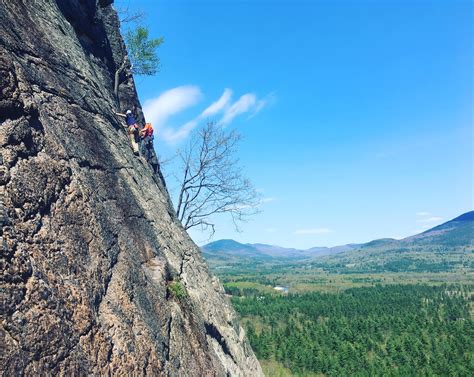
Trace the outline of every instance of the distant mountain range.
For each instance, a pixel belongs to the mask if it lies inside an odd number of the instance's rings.
[[[231,239],[224,239],[212,242],[201,247],[203,254],[207,258],[225,258],[229,257],[250,258],[262,260],[275,258],[292,259],[306,259],[310,257],[322,256],[341,252],[355,249],[361,245],[356,244],[352,244],[333,247],[315,247],[304,250],[292,248],[286,248],[278,246],[258,243],[254,244],[243,244]]]
[[[213,266],[224,264],[229,265],[250,263],[273,262],[304,262],[310,260],[321,260],[326,263],[342,265],[379,265],[390,261],[411,258],[423,258],[435,262],[442,259],[443,254],[449,253],[466,255],[472,259],[474,249],[474,211],[470,211],[454,219],[419,234],[399,240],[388,238],[380,239],[362,244],[350,244],[333,247],[315,247],[304,250],[265,244],[243,244],[230,239],[218,240],[201,247],[204,257]]]

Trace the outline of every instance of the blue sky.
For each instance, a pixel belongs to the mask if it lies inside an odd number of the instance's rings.
[[[472,1],[276,1],[122,0],[115,3],[146,11],[150,35],[166,39],[159,52],[162,63],[161,73],[154,77],[136,77],[136,83],[147,118],[157,129],[156,150],[164,160],[185,145],[191,131],[210,118],[224,123],[227,129],[237,129],[243,136],[238,156],[246,174],[263,194],[262,212],[242,227],[242,233],[235,232],[229,218],[217,218],[217,231],[213,239],[232,238],[242,242],[257,242],[304,248],[362,242],[383,237],[405,237],[441,223],[473,208],[473,56]],[[207,236],[192,231],[193,238],[200,244]]]

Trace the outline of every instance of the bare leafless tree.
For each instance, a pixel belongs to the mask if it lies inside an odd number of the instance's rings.
[[[247,220],[249,216],[253,215],[259,212],[260,197],[249,180],[242,176],[239,161],[235,158],[236,146],[240,139],[240,135],[236,131],[227,132],[214,122],[208,122],[204,128],[194,133],[186,149],[177,153],[181,164],[182,174],[179,180],[179,188],[176,206],[176,212],[179,219],[186,230],[195,227],[200,226],[202,230],[210,230],[212,236],[215,230],[215,225],[212,219],[213,215],[225,213],[230,215],[236,228],[240,222]]]

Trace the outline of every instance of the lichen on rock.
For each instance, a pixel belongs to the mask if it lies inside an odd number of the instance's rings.
[[[0,0],[0,149],[1,296],[1,372],[5,375],[67,374],[90,375],[114,374],[187,376],[259,376],[262,372],[219,282],[210,275],[198,249],[176,219],[161,174],[155,174],[144,160],[134,156],[121,123],[114,114],[113,78],[116,67],[123,61],[125,48],[119,32],[119,21],[110,1],[82,0]],[[132,77],[128,74],[121,90],[120,105],[136,108],[143,120]],[[172,281],[179,282],[186,295],[174,296],[168,288]]]

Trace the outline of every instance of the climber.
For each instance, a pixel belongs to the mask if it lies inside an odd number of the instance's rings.
[[[151,123],[146,123],[144,127],[140,132],[141,140],[142,138],[141,145],[141,154],[152,167],[154,172],[156,173],[158,169],[158,165],[159,165],[157,157],[153,147],[153,142],[154,138],[153,133],[153,128]]]
[[[131,110],[127,110],[125,114],[119,113],[116,112],[115,114],[122,117],[125,117],[128,130],[128,133],[134,154],[138,156],[139,154],[139,127],[137,123],[136,119],[133,115]]]

